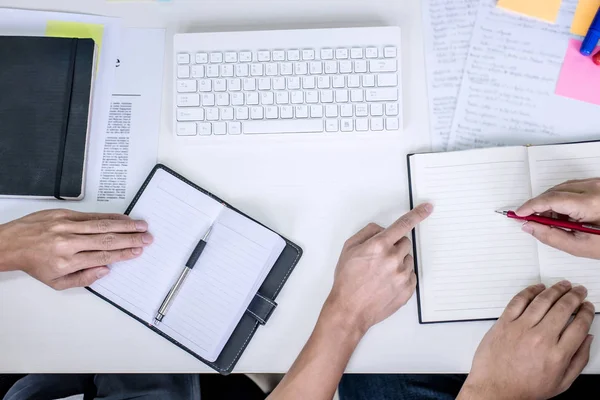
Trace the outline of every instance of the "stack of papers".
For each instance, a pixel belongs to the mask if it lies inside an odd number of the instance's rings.
[[[432,143],[436,151],[507,145],[545,144],[600,139],[600,69],[593,64],[592,60],[578,54],[578,47],[598,7],[600,0],[453,0],[425,0],[423,4],[424,28]]]

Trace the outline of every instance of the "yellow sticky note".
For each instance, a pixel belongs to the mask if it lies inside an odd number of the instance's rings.
[[[581,36],[585,36],[586,35],[597,12],[600,7],[600,0],[580,0],[576,10],[575,14],[571,28],[571,33]]]
[[[498,7],[504,9],[552,23],[556,22],[561,5],[561,0],[499,0],[497,4]]]
[[[78,38],[83,39],[93,39],[97,47],[98,55],[100,53],[104,31],[104,25],[98,24],[92,24],[67,21],[47,21],[46,36],[53,37]]]

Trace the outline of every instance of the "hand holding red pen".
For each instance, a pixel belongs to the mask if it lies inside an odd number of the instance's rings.
[[[517,215],[523,217],[535,214],[548,215],[554,213],[564,216],[574,221],[600,225],[600,178],[594,178],[585,180],[569,181],[552,188],[539,196],[528,201],[515,211]],[[582,232],[570,231],[554,227],[547,226],[534,222],[528,222],[522,226],[524,231],[531,234],[542,243],[576,256],[589,258],[600,259],[600,236]]]

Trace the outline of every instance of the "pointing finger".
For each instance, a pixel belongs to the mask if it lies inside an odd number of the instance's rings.
[[[384,238],[390,245],[394,245],[396,243],[409,233],[413,228],[430,216],[433,211],[433,205],[426,203],[418,206],[397,220],[390,226],[377,235]]]

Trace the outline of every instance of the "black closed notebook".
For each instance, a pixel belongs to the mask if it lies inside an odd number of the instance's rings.
[[[96,45],[92,39],[0,36],[0,169],[0,196],[35,198],[54,198],[78,200],[84,197],[85,166],[92,86],[95,64]]]
[[[223,374],[231,372],[260,325],[266,325],[277,305],[275,300],[302,255],[302,251],[298,246],[162,165],[158,165],[152,172],[126,212],[131,218],[147,220],[154,241],[139,258],[111,266],[111,274],[91,285],[90,290],[178,346]],[[155,324],[154,319],[166,295],[177,280],[198,244],[209,230],[205,248],[174,299],[165,317],[160,324]]]

